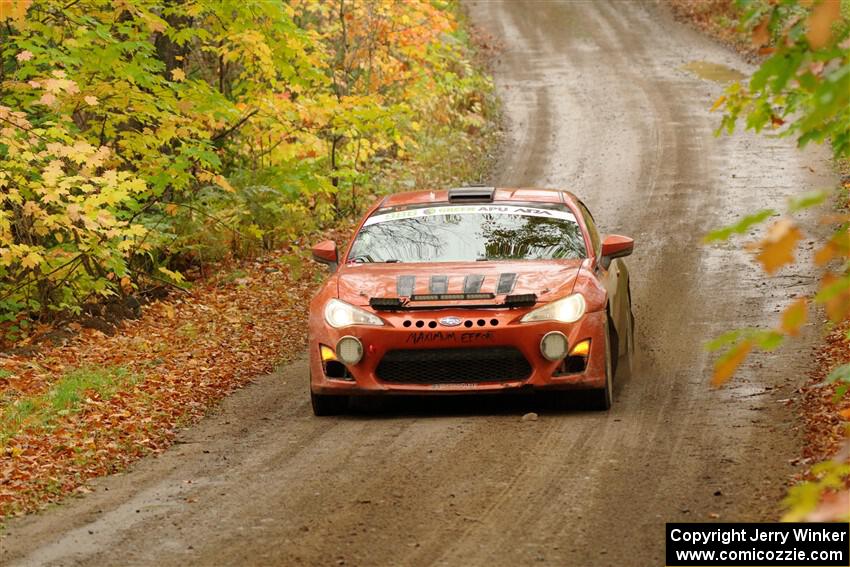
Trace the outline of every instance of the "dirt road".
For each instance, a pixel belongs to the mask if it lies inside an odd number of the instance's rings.
[[[772,519],[799,447],[791,408],[782,403],[802,381],[808,359],[805,348],[751,361],[730,388],[713,392],[707,385],[712,360],[701,348],[705,340],[736,324],[769,325],[790,292],[807,290],[811,280],[786,272],[765,286],[755,286],[755,269],[745,254],[733,246],[711,249],[698,244],[704,232],[764,205],[778,205],[798,187],[817,188],[830,184],[825,154],[815,150],[799,153],[790,141],[744,135],[724,139],[712,136],[718,117],[707,110],[722,87],[682,67],[698,60],[748,71],[735,56],[675,22],[659,6],[637,2],[484,2],[469,2],[472,18],[505,44],[496,72],[510,130],[503,166],[492,179],[499,184],[570,187],[585,198],[606,231],[634,235],[639,249],[630,262],[640,351],[634,376],[618,381],[615,406],[608,414],[542,411],[538,421],[522,422],[520,416],[534,406],[531,401],[499,398],[405,401],[339,418],[314,419],[308,407],[306,364],[298,362],[234,395],[217,413],[183,434],[179,444],[159,458],[145,460],[128,473],[96,482],[93,493],[43,514],[11,523],[1,545],[0,562],[24,565],[173,565],[200,564],[480,566],[502,565],[663,566],[664,521]]]

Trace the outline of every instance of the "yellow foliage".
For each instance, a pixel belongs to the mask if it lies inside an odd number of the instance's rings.
[[[2,0],[0,3],[0,22],[10,19],[19,21],[23,20],[29,7],[33,0]]]
[[[714,372],[712,379],[712,385],[718,387],[726,383],[746,358],[755,344],[750,340],[744,340],[737,345],[715,363]]]
[[[802,237],[802,233],[792,220],[785,218],[778,220],[768,228],[766,237],[760,242],[754,245],[750,245],[750,248],[757,251],[756,258],[768,274],[772,274],[785,265],[794,262],[794,253],[797,243]]]
[[[783,313],[780,327],[783,332],[789,335],[794,336],[798,335],[801,327],[806,323],[808,316],[808,301],[804,298],[800,298],[787,307]]]
[[[0,333],[7,313],[49,308],[74,309],[84,298],[130,290],[139,272],[181,283],[179,272],[159,270],[160,264],[184,266],[251,246],[272,246],[301,237],[306,229],[361,206],[385,171],[404,171],[397,163],[415,155],[417,141],[441,128],[463,131],[483,123],[482,101],[492,85],[471,66],[461,36],[445,41],[456,28],[453,2],[370,0],[273,2],[254,0],[179,3],[165,11],[155,0],[83,0],[71,3],[46,0],[30,13],[60,13],[62,18],[28,17],[29,2],[0,0],[0,41],[4,42],[0,63],[7,70],[0,95]]]

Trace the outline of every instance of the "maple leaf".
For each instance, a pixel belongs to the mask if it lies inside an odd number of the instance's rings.
[[[186,76],[184,71],[180,68],[176,68],[171,71],[172,79],[179,82],[185,80]]]
[[[39,103],[44,105],[51,106],[57,101],[56,96],[50,92],[46,92],[39,98]]]
[[[23,50],[16,55],[16,59],[19,61],[28,61],[32,59],[34,55],[33,54],[33,53],[27,50]]]
[[[45,214],[43,210],[36,202],[32,201],[27,201],[24,206],[23,209],[24,214],[33,217],[37,217],[42,216]]]
[[[21,264],[26,268],[32,269],[38,266],[43,260],[43,259],[38,253],[34,252],[29,252],[26,256],[21,259]]]
[[[787,334],[793,336],[797,336],[801,327],[806,323],[808,315],[807,309],[808,305],[807,299],[801,298],[789,305],[783,313],[781,321],[781,330]]]
[[[768,26],[770,19],[769,17],[765,17],[753,30],[751,39],[753,47],[760,47],[768,43],[770,39],[770,36]]]
[[[830,320],[834,322],[839,322],[850,314],[850,289],[845,278],[840,278],[832,273],[828,273],[823,276],[819,292],[815,298],[818,302],[824,305],[827,314]]]
[[[817,266],[824,266],[834,258],[850,253],[850,228],[836,232],[825,245],[816,252],[814,257],[814,261]]]
[[[80,220],[82,211],[80,205],[73,203],[67,207],[66,212],[68,216],[72,221],[76,221]]]
[[[726,383],[746,358],[754,346],[753,340],[744,340],[734,347],[729,351],[715,363],[714,372],[711,382],[714,386],[718,387]]]
[[[812,10],[807,22],[808,26],[806,36],[812,49],[820,49],[828,44],[832,35],[832,24],[841,19],[841,4],[840,0],[824,0]]]
[[[714,112],[715,111],[726,101],[726,97],[725,95],[721,95],[713,104],[711,108],[710,107],[710,112]]]
[[[751,249],[757,251],[756,258],[768,274],[772,274],[785,265],[794,261],[794,252],[796,245],[802,238],[802,233],[790,219],[784,218],[778,220],[770,226],[764,239],[758,243],[747,245]]]
[[[235,190],[226,178],[221,175],[216,175],[213,179],[216,184],[228,192],[233,193],[235,192]]]
[[[99,103],[98,99],[94,96],[86,96],[85,98],[84,96],[84,101],[90,106],[95,106],[99,104]]]

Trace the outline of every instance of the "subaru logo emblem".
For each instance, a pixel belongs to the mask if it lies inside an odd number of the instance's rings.
[[[441,325],[449,327],[454,327],[459,325],[462,323],[462,319],[458,317],[451,316],[447,317],[443,317],[438,320]]]

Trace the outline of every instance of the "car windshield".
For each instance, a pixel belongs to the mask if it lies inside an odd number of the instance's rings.
[[[367,220],[355,239],[348,260],[357,263],[384,262],[459,262],[501,260],[536,260],[585,258],[586,254],[585,243],[579,226],[573,214],[561,209],[514,205],[446,205],[389,212],[378,211]]]

